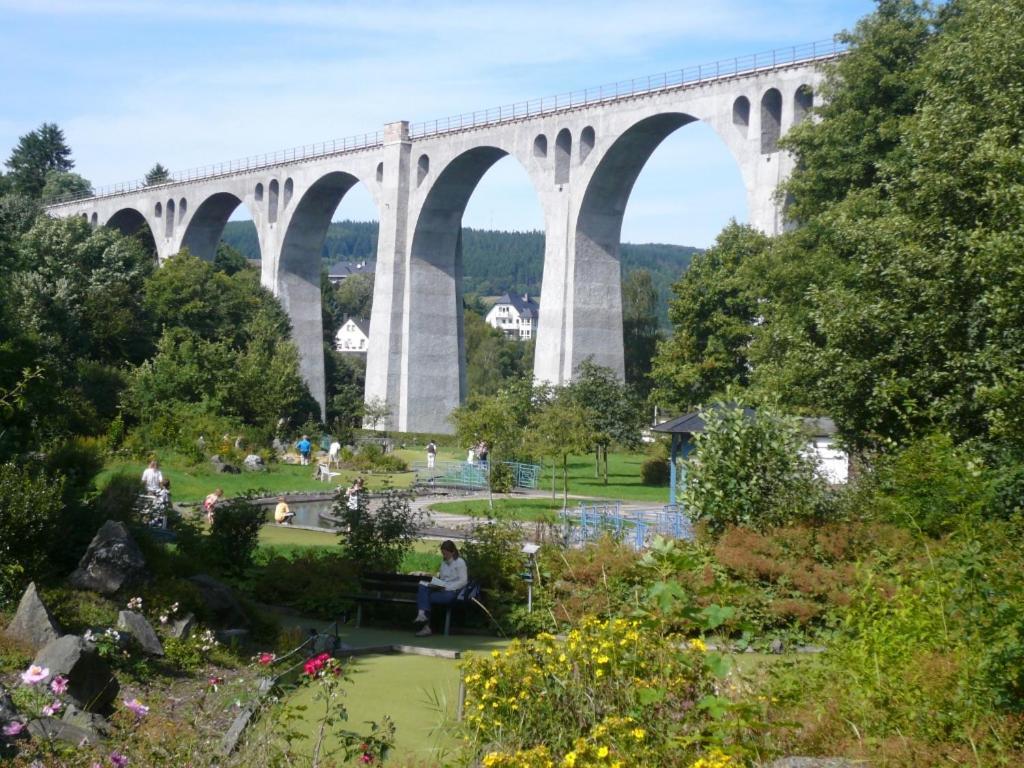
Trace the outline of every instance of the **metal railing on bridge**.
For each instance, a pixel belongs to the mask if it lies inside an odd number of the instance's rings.
[[[410,125],[410,137],[422,138],[535,117],[648,94],[716,81],[792,65],[831,59],[845,52],[847,44],[833,40],[816,42],[737,57],[565,93]]]
[[[832,59],[845,52],[848,47],[843,41],[820,41],[731,58],[552,96],[411,124],[410,137],[415,139],[530,118],[611,101],[801,64]],[[110,196],[259,169],[285,163],[380,146],[383,139],[380,131],[341,139],[336,139],[176,172],[164,184],[147,186],[143,179],[97,188],[90,192],[63,196],[46,201],[52,205],[84,199]]]
[[[434,468],[428,468],[426,462],[413,462],[412,467],[417,484],[433,485],[470,490],[486,489],[488,476],[488,464],[484,462],[436,461]],[[515,462],[499,462],[504,466],[509,468],[514,488],[527,489],[534,489],[538,487],[542,468],[538,465]]]
[[[666,506],[660,509],[644,510],[623,510],[620,502],[602,505],[581,503],[577,508],[564,510],[558,515],[565,529],[564,542],[569,545],[591,542],[607,534],[629,543],[637,550],[646,549],[657,534],[667,538],[693,540],[694,536],[691,520],[680,507]]]

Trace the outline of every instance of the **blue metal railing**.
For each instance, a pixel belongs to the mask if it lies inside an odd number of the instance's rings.
[[[410,124],[410,138],[419,139],[486,126],[516,121],[623,99],[722,80],[774,69],[829,60],[846,52],[848,45],[834,40],[815,42],[751,54],[565,93],[418,123]],[[148,187],[144,180],[129,181],[96,188],[90,192],[62,196],[46,202],[51,205],[122,194],[255,170],[285,163],[362,150],[382,146],[384,134],[378,132],[326,141],[175,172],[169,181]]]
[[[429,483],[469,489],[483,489],[487,488],[488,464],[483,462],[437,461],[432,469],[428,468],[426,462],[413,462],[412,467],[418,483]],[[513,487],[523,489],[534,489],[538,487],[542,468],[538,465],[515,462],[500,462],[505,466],[509,467],[513,478]]]
[[[678,507],[668,506],[652,510],[623,510],[620,502],[602,505],[588,505],[581,503],[577,508],[564,510],[559,516],[564,526],[566,543],[570,545],[589,542],[606,535],[628,542],[637,550],[646,549],[657,534],[667,538],[692,540],[694,536],[691,522],[685,512]]]

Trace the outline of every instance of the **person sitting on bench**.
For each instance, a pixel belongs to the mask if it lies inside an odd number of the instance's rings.
[[[446,540],[439,546],[443,560],[438,577],[430,582],[421,582],[418,590],[417,599],[418,612],[413,623],[423,623],[423,627],[414,634],[421,637],[431,635],[430,614],[432,605],[450,605],[456,598],[458,594],[468,583],[468,570],[465,560],[460,557],[457,547],[451,540]]]

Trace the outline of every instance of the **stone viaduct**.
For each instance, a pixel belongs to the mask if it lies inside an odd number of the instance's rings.
[[[623,372],[619,246],[621,224],[633,184],[653,151],[669,134],[697,120],[710,125],[736,160],[746,188],[750,224],[772,235],[783,229],[783,213],[775,189],[791,170],[793,160],[778,148],[779,137],[808,114],[821,78],[820,64],[843,53],[834,43],[820,43],[670,73],[421,124],[391,123],[381,133],[305,147],[177,174],[172,182],[151,186],[134,183],[98,191],[96,196],[49,205],[52,216],[76,216],[129,233],[149,227],[161,262],[185,247],[199,257],[212,260],[228,217],[243,202],[251,213],[258,235],[262,261],[262,283],[276,294],[289,314],[305,380],[323,408],[325,397],[320,291],[321,250],[333,212],[349,190],[361,182],[378,205],[380,226],[367,367],[366,397],[385,400],[391,412],[386,427],[403,431],[449,432],[448,414],[464,399],[466,386],[461,303],[461,218],[475,187],[492,165],[509,154],[525,169],[542,207],[546,243],[534,371],[535,380],[565,383],[585,358]]]

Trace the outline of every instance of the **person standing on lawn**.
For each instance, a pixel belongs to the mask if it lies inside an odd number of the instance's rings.
[[[413,623],[423,623],[423,627],[415,633],[418,637],[430,636],[432,632],[430,622],[431,605],[448,605],[455,601],[458,594],[468,583],[468,568],[465,560],[460,557],[457,547],[451,540],[446,540],[439,546],[443,560],[437,579],[444,585],[435,585],[425,582],[420,583],[417,596],[418,613]]]
[[[301,439],[296,444],[296,448],[300,455],[300,465],[309,465],[312,447],[307,435],[302,435]]]
[[[437,451],[437,447],[435,442],[432,440],[426,445],[427,463],[427,469],[434,469]]]

